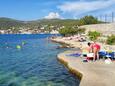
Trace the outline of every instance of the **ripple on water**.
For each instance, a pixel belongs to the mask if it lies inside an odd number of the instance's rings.
[[[43,81],[37,77],[36,76],[32,76],[27,78],[24,78],[19,76],[15,73],[14,72],[12,73],[6,73],[0,72],[0,86],[64,86],[64,84],[62,83],[54,83],[52,79],[52,81],[44,81],[43,79]]]
[[[65,68],[57,61],[56,56],[58,53],[62,52],[67,49],[56,49],[56,47],[60,44],[55,44],[50,41],[48,41],[44,39],[40,39],[35,37],[34,39],[23,39],[19,38],[12,41],[13,40],[8,40],[7,42],[7,46],[5,43],[1,43],[0,41],[0,86],[79,86],[79,80],[78,80],[70,74],[69,73]],[[22,41],[26,41],[27,44],[22,46],[22,49],[18,50],[14,47],[17,45],[21,44]],[[9,46],[9,48],[5,48],[8,46]],[[16,38],[15,36],[14,38]],[[0,40],[1,42],[1,38]],[[33,38],[33,35],[32,36]]]

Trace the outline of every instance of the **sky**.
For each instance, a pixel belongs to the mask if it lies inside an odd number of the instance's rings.
[[[19,20],[34,20],[46,18],[47,19],[59,18],[64,19],[75,19],[80,18],[87,15],[92,15],[98,17],[100,17],[106,15],[111,16],[111,13],[114,12],[115,4],[115,0],[0,0],[0,17],[4,17],[13,18]]]

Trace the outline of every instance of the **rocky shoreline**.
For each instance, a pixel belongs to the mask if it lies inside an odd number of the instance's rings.
[[[60,37],[55,37],[57,38],[51,38],[51,41],[56,42],[61,44],[65,44],[68,45],[73,48],[79,48],[83,47],[82,42],[79,42],[71,40],[64,40],[64,39]],[[84,43],[85,43],[85,42],[84,41]]]
[[[82,49],[86,48],[88,41],[81,42],[74,40],[66,40],[62,38],[64,37],[54,37],[56,38],[51,38],[51,41],[56,42],[62,44],[64,44],[70,47],[71,48],[78,48]],[[103,43],[97,42],[101,47],[101,50],[106,50],[107,51],[111,50],[115,52],[115,45],[108,45]]]

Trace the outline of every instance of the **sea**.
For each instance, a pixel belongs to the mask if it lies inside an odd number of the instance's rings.
[[[0,35],[0,86],[79,86],[80,80],[77,78],[69,72],[68,71],[57,59],[57,54],[58,54],[68,49],[64,48],[58,49],[56,48],[61,44],[51,42],[49,39],[49,37],[55,36],[59,36],[55,34],[50,35],[52,34],[3,34],[5,35]]]

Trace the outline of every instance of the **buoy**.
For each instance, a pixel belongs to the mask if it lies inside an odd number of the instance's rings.
[[[19,45],[16,46],[17,49],[21,49],[21,46]]]

